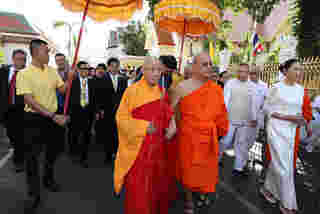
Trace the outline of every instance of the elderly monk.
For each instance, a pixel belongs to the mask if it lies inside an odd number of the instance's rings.
[[[115,161],[114,180],[114,187],[116,195],[120,194],[121,190],[124,184],[126,190],[125,205],[125,213],[144,214],[164,214],[168,213],[169,203],[169,184],[170,180],[167,154],[165,145],[168,137],[167,132],[170,120],[173,114],[173,110],[169,107],[167,96],[163,96],[162,90],[158,84],[161,74],[165,69],[163,64],[157,59],[150,57],[146,57],[142,68],[143,76],[140,81],[130,86],[125,92],[116,115],[116,119],[118,127],[119,141],[119,147]]]
[[[215,195],[216,185],[218,181],[218,138],[227,134],[228,128],[228,119],[222,90],[219,86],[209,79],[212,71],[212,63],[207,52],[203,52],[194,58],[192,69],[192,75],[191,79],[182,81],[176,88],[171,95],[171,104],[176,111],[175,117],[177,125],[177,139],[178,143],[177,154],[177,177],[179,182],[183,185],[185,192],[185,198],[184,213],[193,213],[199,209],[204,208],[209,208],[210,203]]]

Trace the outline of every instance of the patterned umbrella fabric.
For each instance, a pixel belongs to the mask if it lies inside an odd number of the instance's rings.
[[[205,35],[211,33],[216,32],[218,28],[221,21],[220,15],[220,11],[214,3],[208,0],[161,0],[155,7],[154,12],[154,16],[155,22],[160,28],[169,32],[175,32],[182,36],[182,42],[180,54],[179,71],[181,71],[182,57],[185,36],[198,36]]]
[[[88,16],[94,20],[98,22],[102,22],[107,20],[112,19],[120,21],[128,21],[133,15],[135,11],[142,8],[143,0],[90,0],[88,11]],[[88,0],[59,0],[62,4],[65,9],[74,12],[83,12],[85,9]]]
[[[176,32],[181,35],[184,36],[188,35],[193,36],[198,36],[211,33],[217,31],[219,25],[221,21],[220,15],[220,11],[215,4],[208,0],[163,0],[156,5],[154,10],[155,18],[155,23],[161,28],[166,30],[170,32]]]

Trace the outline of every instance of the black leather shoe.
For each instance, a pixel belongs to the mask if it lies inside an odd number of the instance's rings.
[[[15,172],[18,173],[24,172],[25,169],[23,165],[17,164],[16,164],[14,168]]]
[[[53,180],[45,180],[43,184],[45,185],[43,186],[51,192],[60,192],[61,190],[61,188],[59,184],[58,184]]]
[[[81,161],[80,164],[83,168],[89,168],[89,166],[87,162],[88,161]]]
[[[34,214],[36,210],[39,206],[41,203],[41,197],[39,196],[31,196],[33,197],[29,197],[31,198],[27,200],[24,208],[24,213],[27,214]]]
[[[244,171],[234,170],[236,169],[232,170],[232,176],[235,177],[247,177],[248,175],[248,173]]]

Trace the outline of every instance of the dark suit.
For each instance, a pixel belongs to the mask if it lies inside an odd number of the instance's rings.
[[[0,100],[1,104],[0,105],[0,122],[4,124],[7,129],[7,135],[14,148],[13,163],[23,165],[24,159],[24,147],[23,130],[23,126],[21,122],[21,118],[23,118],[24,108],[24,100],[23,96],[17,96],[15,93],[15,104],[9,104],[9,89],[10,91],[9,77],[11,66],[4,66],[0,68]]]
[[[88,153],[88,147],[90,142],[91,136],[91,127],[93,120],[94,107],[95,105],[93,83],[94,83],[92,79],[88,79],[88,98],[89,104],[85,107],[81,107],[81,87],[80,78],[78,77],[73,80],[71,89],[70,93],[69,114],[71,119],[70,128],[70,133],[71,137],[70,148],[71,153],[76,153],[80,152],[81,158],[82,161],[86,161]],[[82,132],[84,139],[81,145],[78,144],[79,137]]]
[[[115,117],[121,100],[124,92],[126,89],[128,85],[128,79],[119,75],[117,81],[117,90],[115,91],[113,87],[113,83],[109,73],[107,73],[106,76],[106,82],[108,90],[108,94],[104,95],[107,97],[110,97],[111,102],[111,106],[110,106],[108,111],[105,112],[105,120],[107,121],[108,125],[108,129],[104,129],[109,131],[109,136],[105,136],[111,140],[107,142],[110,142],[110,146],[108,150],[108,153],[109,157],[107,158],[111,158],[113,154],[117,153],[118,141],[118,134],[116,122]]]

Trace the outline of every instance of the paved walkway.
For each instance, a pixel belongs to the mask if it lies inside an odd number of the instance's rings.
[[[62,156],[57,165],[57,180],[62,186],[63,191],[59,193],[53,193],[43,192],[44,202],[38,210],[38,214],[94,214],[117,213],[123,213],[123,196],[119,199],[112,197],[112,166],[103,166],[102,149],[96,145],[91,146],[89,169],[84,169],[70,161],[66,156]],[[247,179],[232,179],[231,174],[232,158],[226,158],[225,167],[221,169],[221,181],[218,187],[219,196],[214,207],[210,210],[210,214],[219,212],[228,213],[263,214],[270,214],[279,213],[278,208],[272,208],[261,199],[257,192],[257,177],[254,173]],[[24,214],[23,207],[26,194],[25,177],[24,173],[19,174],[15,174],[13,170],[10,159],[0,170],[0,214]],[[304,190],[298,177],[298,197],[301,210],[303,214],[312,214],[317,212],[312,204],[312,195]],[[183,213],[183,203],[180,199],[170,211],[169,214]]]

